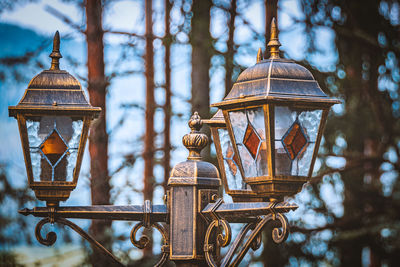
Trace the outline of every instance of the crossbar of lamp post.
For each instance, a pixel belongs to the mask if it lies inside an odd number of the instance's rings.
[[[210,203],[203,209],[201,213],[207,218],[213,220],[215,217],[223,219],[231,223],[248,223],[253,221],[259,216],[277,213],[286,213],[292,210],[295,210],[299,207],[295,204],[284,202],[239,202],[235,203],[222,203],[215,209],[215,203]]]
[[[51,207],[36,207],[32,209],[26,209],[19,210],[19,213],[26,216],[28,215],[32,215],[36,217],[49,217],[52,212],[57,217],[65,218],[88,219],[120,220],[131,221],[143,221],[145,213],[144,205],[126,205],[122,206],[104,205],[96,205],[94,206],[76,206],[49,208]],[[150,213],[151,221],[156,222],[166,222],[168,215],[166,205],[152,205],[152,209]]]

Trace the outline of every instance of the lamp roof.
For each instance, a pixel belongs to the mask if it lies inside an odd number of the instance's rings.
[[[81,85],[77,79],[66,71],[59,69],[59,59],[63,57],[60,52],[60,39],[58,30],[55,34],[53,41],[53,50],[50,56],[52,59],[50,69],[42,71],[31,80],[26,90],[24,95],[17,106],[9,107],[9,115],[16,117],[17,113],[30,113],[51,112],[65,112],[73,114],[76,114],[80,112],[86,112],[96,116],[102,110],[99,108],[93,107],[87,100],[82,89]]]
[[[278,39],[277,29],[275,19],[273,19],[271,29],[271,38],[268,45],[271,55],[269,59],[263,59],[260,50],[257,55],[257,63],[243,71],[239,76],[228,95],[221,102],[211,105],[217,107],[221,108],[227,105],[246,103],[250,101],[264,101],[268,100],[283,101],[300,101],[320,103],[331,105],[339,102],[338,100],[328,97],[321,89],[318,83],[309,70],[291,60],[285,59],[279,57],[279,46],[281,45]]]

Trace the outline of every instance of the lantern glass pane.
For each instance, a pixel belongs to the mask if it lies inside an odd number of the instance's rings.
[[[237,111],[233,111],[229,112],[229,116],[232,126],[235,140],[244,172],[246,177],[252,177],[268,175],[267,158],[267,147],[265,139],[265,125],[263,107],[257,107],[259,108],[248,109]]]
[[[240,190],[247,189],[246,185],[243,181],[238,165],[238,158],[234,151],[227,129],[220,128],[218,130],[221,146],[222,151],[222,155],[224,163],[225,173],[229,190]]]
[[[294,160],[292,166],[291,175],[296,176],[308,176],[308,174],[312,158],[315,145],[315,143],[310,143],[305,150],[302,155]]]
[[[275,141],[275,169],[276,175],[290,175],[291,173],[291,162],[292,162],[281,141]]]
[[[275,109],[275,139],[281,139],[294,122],[296,118],[296,112],[292,110],[285,106],[276,106]]]
[[[276,175],[297,176],[308,176],[316,140],[322,115],[322,110],[307,110],[293,109],[287,106],[275,106],[275,169]]]
[[[70,117],[64,117],[44,116],[46,117],[30,118],[27,119],[27,128],[33,176],[34,181],[73,181],[73,173],[76,163],[80,138],[83,127],[83,121],[74,119]]]

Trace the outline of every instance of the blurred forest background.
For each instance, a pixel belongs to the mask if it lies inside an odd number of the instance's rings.
[[[171,166],[186,158],[186,152],[179,140],[188,130],[186,123],[193,111],[198,111],[202,118],[209,118],[216,111],[209,108],[209,104],[220,100],[227,94],[241,71],[256,62],[257,48],[265,50],[271,17],[277,17],[283,56],[294,59],[311,70],[325,92],[342,100],[343,104],[334,106],[329,118],[312,181],[293,200],[301,207],[288,216],[292,227],[288,242],[275,246],[265,235],[264,246],[244,259],[243,266],[400,266],[400,106],[399,86],[400,32],[400,4],[398,0],[341,1],[337,0],[107,0],[100,1],[47,0],[0,0],[0,144],[0,262],[1,266],[33,265],[34,261],[41,266],[55,266],[80,255],[77,267],[84,263],[100,267],[106,261],[73,233],[54,226],[60,237],[53,251],[48,247],[46,254],[34,238],[35,218],[24,218],[17,214],[17,209],[44,204],[34,200],[33,193],[26,188],[26,177],[16,122],[8,116],[7,106],[17,104],[31,78],[50,65],[51,40],[55,30],[61,30],[61,67],[79,79],[89,96],[92,105],[102,107],[102,115],[92,126],[78,186],[68,201],[67,205],[112,204],[139,204],[148,198],[160,204]],[[129,241],[129,232],[132,225],[128,223],[101,221],[86,222],[76,221],[110,249],[127,264],[134,266],[151,266],[157,259],[160,252],[160,237],[154,234],[153,246],[141,252],[133,248]],[[205,153],[206,159],[216,163],[213,145]],[[48,255],[47,259],[36,258],[40,255]]]

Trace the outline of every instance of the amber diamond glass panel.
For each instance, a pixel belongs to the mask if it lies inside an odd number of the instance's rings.
[[[56,131],[53,131],[48,137],[44,143],[40,146],[40,148],[44,154],[48,159],[51,163],[54,166],[61,157],[65,152],[67,149],[67,147],[64,142]]]
[[[282,141],[288,153],[291,160],[294,160],[297,156],[302,150],[303,148],[307,143],[307,139],[303,132],[301,125],[296,121],[288,131],[285,135]]]
[[[257,153],[257,151],[261,142],[261,140],[251,125],[252,124],[248,124],[245,133],[243,141],[243,143],[246,147],[254,159],[256,159]]]

